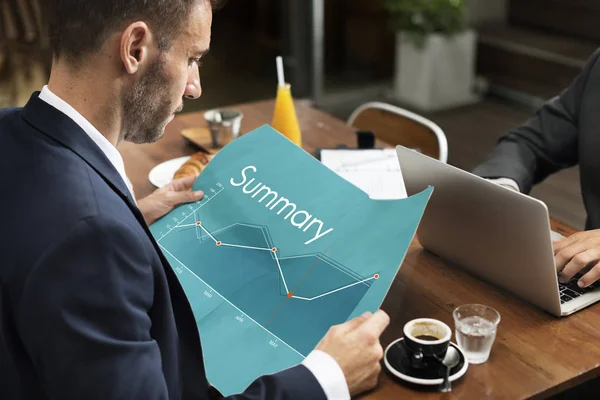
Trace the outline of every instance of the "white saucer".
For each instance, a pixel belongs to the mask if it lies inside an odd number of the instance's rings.
[[[158,165],[151,170],[149,174],[149,179],[152,184],[157,187],[160,188],[170,183],[173,179],[175,173],[191,156],[186,156],[178,158],[169,160]]]
[[[440,385],[444,382],[442,377],[429,379],[425,378],[419,378],[410,374],[410,368],[404,368],[399,365],[398,369],[394,368],[388,360],[388,354],[392,348],[398,344],[404,346],[402,342],[405,338],[400,338],[391,343],[386,349],[384,355],[384,363],[387,369],[395,376],[403,380],[414,384],[431,386],[436,385]],[[451,342],[450,345],[457,349],[461,357],[462,367],[450,375],[449,381],[452,382],[462,377],[467,371],[469,364],[462,350],[455,344]]]

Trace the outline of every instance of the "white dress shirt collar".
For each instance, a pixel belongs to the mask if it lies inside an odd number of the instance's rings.
[[[71,106],[51,91],[48,86],[44,86],[39,96],[39,98],[63,113],[75,122],[89,136],[105,155],[120,175],[130,192],[133,198],[135,199],[131,182],[126,175],[124,163],[122,157],[116,148],[109,142],[107,138],[103,135],[88,121],[77,111]]]
[[[328,354],[318,350],[313,350],[302,363],[315,377],[325,393],[328,400],[349,400],[350,396],[344,373],[338,363]],[[126,175],[123,160],[117,149],[88,121],[83,116],[67,103],[51,92],[46,85],[40,94],[39,98],[65,114],[81,127],[103,152],[114,166],[121,176],[133,195],[132,185]]]

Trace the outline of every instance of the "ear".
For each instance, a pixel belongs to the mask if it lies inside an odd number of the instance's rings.
[[[135,22],[127,27],[121,36],[120,49],[120,57],[126,71],[130,74],[134,74],[147,62],[149,55],[149,49],[152,41],[150,31],[147,25],[143,22]]]

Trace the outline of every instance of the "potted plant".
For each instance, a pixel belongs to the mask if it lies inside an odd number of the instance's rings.
[[[476,33],[472,29],[468,29],[466,23],[466,0],[384,0],[384,6],[390,14],[392,27],[396,32],[396,62],[394,96],[398,101],[416,109],[424,111],[432,111],[472,103],[478,99],[473,93],[475,74]]]

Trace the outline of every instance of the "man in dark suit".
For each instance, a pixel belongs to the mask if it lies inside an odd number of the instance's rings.
[[[594,264],[593,268],[578,281],[579,287],[586,287],[600,279],[600,177],[600,158],[598,154],[600,147],[600,75],[599,50],[594,53],[588,61],[582,72],[565,91],[542,106],[533,117],[522,126],[513,130],[501,139],[487,160],[475,169],[474,173],[524,193],[529,193],[533,185],[542,181],[551,174],[563,169],[579,164],[581,176],[581,188],[585,206],[588,216],[585,231],[554,242],[556,264],[561,274],[560,280],[567,282],[588,265]]]
[[[198,200],[203,194],[189,192],[193,179],[177,182],[136,203],[117,146],[122,140],[144,143],[157,141],[185,98],[198,98],[201,93],[198,64],[209,46],[212,17],[211,0],[109,0],[82,2],[78,0],[48,0],[54,58],[50,83],[22,109],[0,110],[0,204],[3,234],[0,243],[0,391],[1,399],[205,399],[219,397],[206,380],[199,336],[192,310],[175,275],[146,226],[182,202]],[[259,378],[241,395],[233,397],[249,399],[346,399],[371,388],[377,383],[383,351],[378,340],[390,319],[380,310],[332,328],[302,364],[273,375]]]

